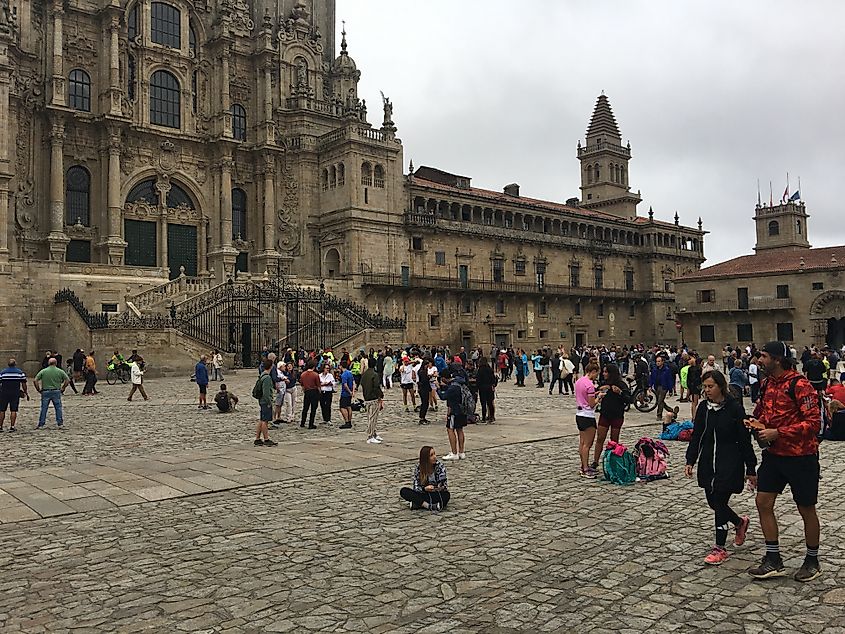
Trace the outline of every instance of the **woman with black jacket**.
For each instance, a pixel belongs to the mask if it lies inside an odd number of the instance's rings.
[[[597,469],[601,453],[609,430],[610,430],[611,440],[618,443],[624,419],[625,408],[631,401],[631,394],[627,382],[621,379],[620,370],[616,364],[611,363],[604,366],[601,374],[602,378],[601,384],[598,390],[600,397],[600,413],[597,425],[597,435],[595,444],[593,469]]]
[[[686,454],[685,476],[692,477],[693,465],[698,464],[697,475],[698,485],[704,489],[708,503],[715,513],[715,545],[703,561],[710,565],[721,565],[729,556],[725,548],[728,530],[732,523],[736,528],[735,545],[740,546],[744,543],[750,521],[748,516],[739,517],[729,506],[731,495],[742,491],[746,479],[752,487],[756,487],[756,471],[757,457],[752,447],[750,434],[744,423],[746,415],[741,403],[730,396],[724,375],[718,371],[707,371],[702,378],[702,386],[705,399],[699,406],[695,416],[694,429]]]
[[[491,423],[495,422],[495,407],[494,403],[495,395],[495,387],[497,383],[496,375],[485,357],[480,357],[478,362],[477,381],[478,396],[480,401],[482,417],[481,423]]]

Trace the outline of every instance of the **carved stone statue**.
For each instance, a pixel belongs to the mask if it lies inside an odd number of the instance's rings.
[[[13,31],[15,26],[10,7],[9,0],[0,0],[0,33],[7,34],[11,34]]]
[[[393,123],[392,116],[393,118],[393,105],[388,97],[385,96],[383,92],[380,92],[383,100],[384,118],[384,126],[392,125]]]
[[[297,69],[297,87],[303,87],[308,85],[308,72],[307,65],[304,59],[300,58],[298,62]]]

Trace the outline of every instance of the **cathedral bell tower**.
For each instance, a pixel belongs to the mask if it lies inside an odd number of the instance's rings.
[[[598,98],[586,135],[586,145],[578,144],[578,157],[581,163],[581,184],[582,198],[580,204],[582,208],[595,209],[614,214],[622,218],[633,219],[636,215],[636,207],[641,200],[639,194],[630,193],[628,164],[631,157],[630,143],[623,147],[621,136],[607,97],[602,93]]]
[[[757,239],[755,251],[759,252],[769,249],[807,249],[811,247],[807,233],[807,220],[808,216],[803,202],[796,202],[788,201],[781,204],[770,206],[763,206],[758,203],[755,210],[756,235]]]

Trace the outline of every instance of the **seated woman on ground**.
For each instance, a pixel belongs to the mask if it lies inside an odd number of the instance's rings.
[[[412,510],[424,509],[436,512],[446,508],[451,495],[447,489],[447,478],[445,466],[437,458],[435,450],[429,446],[423,446],[420,451],[419,462],[415,468],[412,488],[404,487],[400,490],[400,495],[409,505]]]

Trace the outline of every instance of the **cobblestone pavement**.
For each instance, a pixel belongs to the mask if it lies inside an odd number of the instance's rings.
[[[410,479],[415,448],[430,437],[441,454],[446,451],[443,429],[412,427],[392,402],[386,417],[385,445],[370,448],[358,430],[351,437],[362,453],[335,442],[339,430],[319,429],[312,440],[301,442],[298,428],[277,432],[287,442],[263,451],[310,456],[299,473],[288,467],[272,482],[200,495],[91,510],[4,525],[0,534],[0,630],[35,632],[537,632],[604,631],[845,632],[844,551],[835,538],[845,530],[845,504],[836,494],[845,484],[835,443],[823,447],[824,478],[821,491],[823,577],[807,585],[784,579],[753,583],[743,572],[762,555],[762,536],[754,519],[748,541],[720,568],[705,568],[701,561],[712,538],[712,517],[697,486],[679,475],[684,445],[674,442],[671,480],[621,487],[577,478],[571,403],[530,388],[505,387],[500,398],[502,425],[470,427],[468,460],[447,465],[453,502],[441,515],[409,511],[396,494]],[[181,451],[197,446],[204,455],[228,455],[234,445],[242,447],[254,423],[246,408],[235,419],[197,411],[179,399],[184,384],[165,380],[149,382],[155,401],[129,405],[104,389],[103,401],[68,398],[68,431],[2,434],[4,471],[24,472],[62,463],[81,473],[106,459],[129,469],[143,460],[165,464]],[[803,552],[800,520],[786,498],[779,505],[784,556],[790,569],[799,566]],[[656,429],[648,416],[636,415],[622,437],[629,442]],[[751,495],[734,497],[734,508],[754,516]],[[248,402],[251,376],[231,381]],[[327,447],[341,450],[332,464]],[[101,424],[110,411],[116,423]]]

